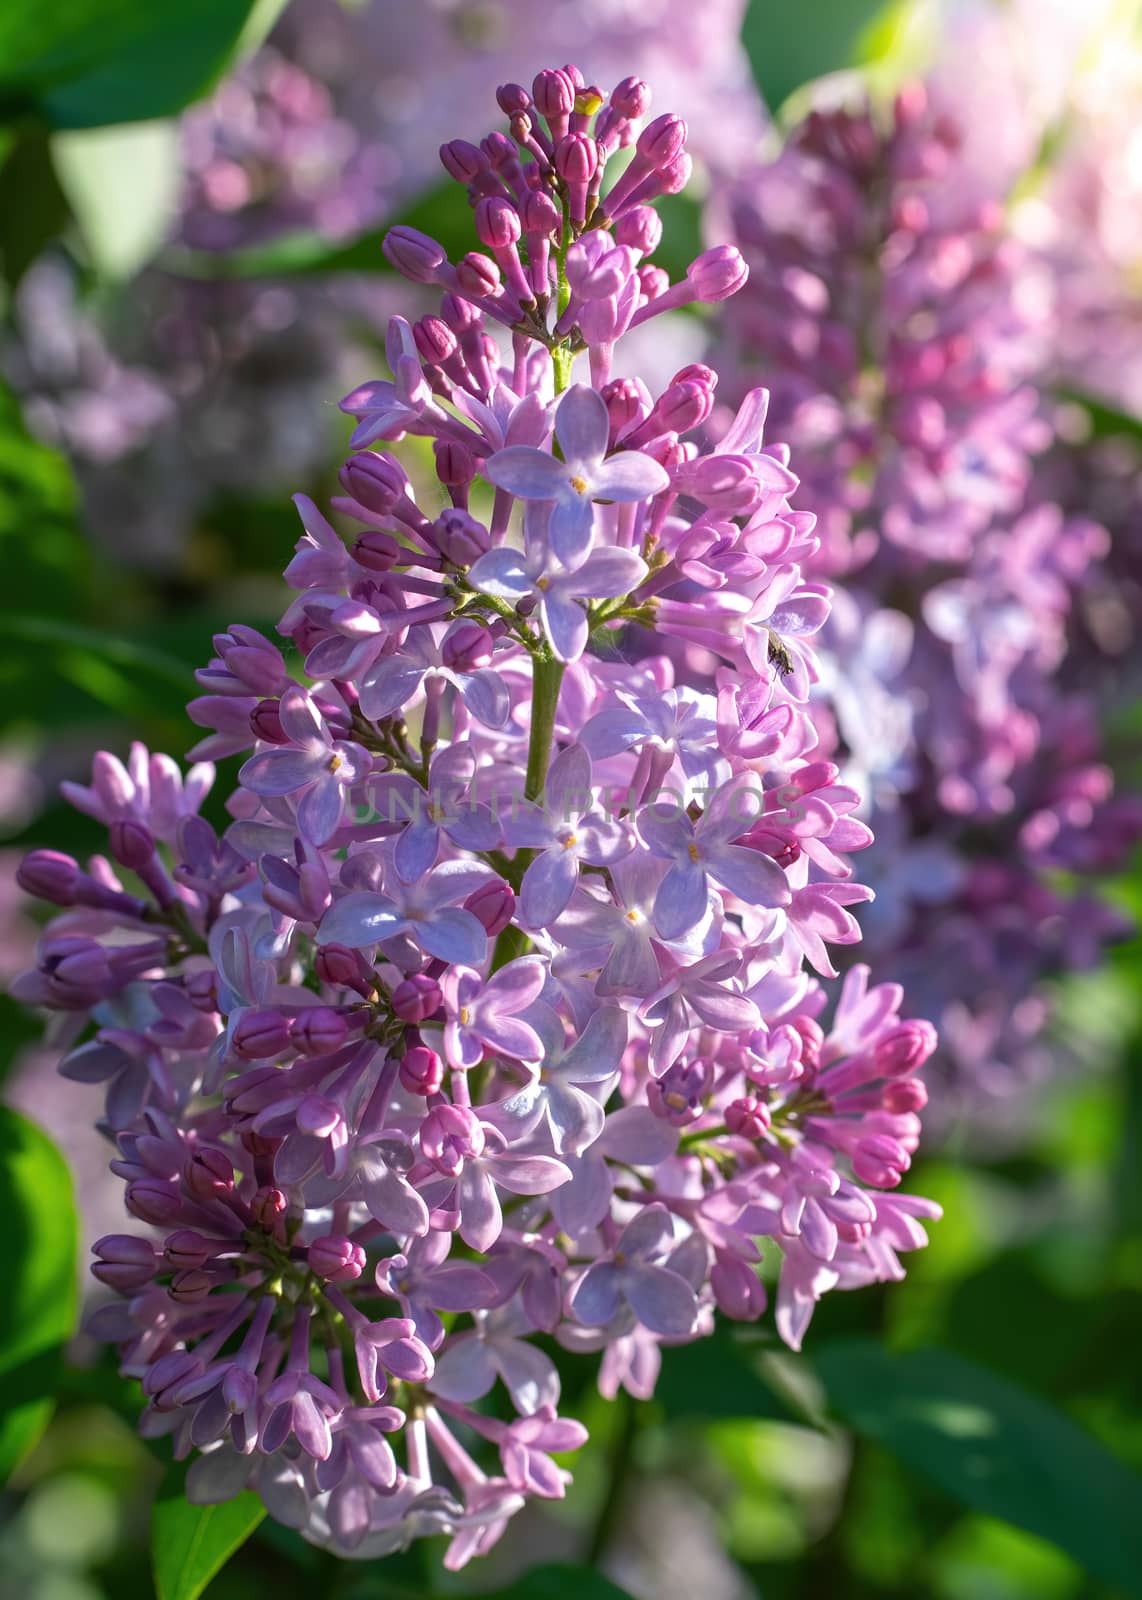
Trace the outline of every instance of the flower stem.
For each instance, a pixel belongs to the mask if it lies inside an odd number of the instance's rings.
[[[565,212],[560,242],[556,254],[557,275],[556,320],[566,309],[570,302],[571,292],[565,269],[567,250],[572,238],[569,219]],[[556,395],[563,393],[570,385],[573,357],[569,337],[552,346],[551,353],[554,371],[554,387]]]
[[[558,701],[565,665],[551,657],[538,655],[534,658],[532,716],[525,787],[525,799],[536,800],[543,791],[550,759]]]

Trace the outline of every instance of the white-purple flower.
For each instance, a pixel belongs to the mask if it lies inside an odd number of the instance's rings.
[[[367,774],[372,764],[371,756],[356,743],[335,740],[307,691],[293,684],[281,696],[278,711],[282,731],[290,744],[265,750],[251,757],[240,770],[240,782],[252,792],[267,798],[296,797],[297,827],[305,840],[320,846],[330,839],[343,819],[347,791]]]

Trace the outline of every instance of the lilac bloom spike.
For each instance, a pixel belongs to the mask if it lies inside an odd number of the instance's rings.
[[[437,315],[389,325],[390,381],[362,384],[343,404],[359,423],[332,508],[363,530],[345,541],[307,499],[279,647],[238,623],[218,635],[191,712],[211,753],[245,756],[222,836],[197,814],[214,774],[134,747],[126,763],[105,752],[68,798],[109,829],[108,851],[87,861],[39,849],[20,868],[20,883],[58,911],[12,993],[61,1014],[64,1079],[101,1084],[131,1231],[99,1240],[95,1274],[118,1297],[90,1322],[145,1391],[144,1432],[175,1437],[195,1500],[211,1504],[253,1489],[273,1515],[334,1552],[369,1558],[445,1533],[450,1568],[490,1549],[529,1498],[559,1498],[568,1478],[551,1453],[579,1447],[585,1429],[558,1414],[559,1374],[539,1337],[597,1356],[600,1392],[651,1395],[666,1345],[709,1334],[714,1313],[755,1321],[767,1310],[758,1264],[777,1267],[776,1329],[799,1346],[821,1293],[896,1279],[938,1208],[900,1191],[919,1139],[933,1029],[901,1013],[902,990],[853,969],[827,1032],[832,949],[860,934],[848,907],[871,896],[849,859],[871,842],[857,792],[822,753],[825,720],[805,700],[832,591],[805,573],[820,547],[812,516],[788,504],[796,482],[783,444],[762,444],[765,391],[748,392],[717,449],[701,444],[719,375],[695,362],[660,387],[609,375],[621,331],[670,304],[727,296],[745,279],[738,253],[715,245],[673,286],[647,258],[659,241],[651,204],[687,174],[686,124],[667,110],[643,128],[650,90],[628,77],[608,97],[567,66],[499,91],[510,132],[445,145],[445,166],[467,185],[486,248],[452,262],[429,235],[395,229],[386,252],[399,271],[445,290]],[[967,678],[995,653],[964,624],[970,599],[958,588],[932,601]],[[410,432],[429,441],[438,484],[419,507],[391,444]],[[603,157],[631,143],[632,163],[608,185]],[[505,365],[488,320],[512,329]]]

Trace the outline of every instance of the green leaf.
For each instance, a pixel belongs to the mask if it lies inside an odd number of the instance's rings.
[[[0,1105],[0,1209],[7,1236],[4,1291],[0,1299],[0,1481],[4,1481],[39,1436],[51,1415],[61,1348],[73,1331],[76,1313],[78,1228],[70,1175],[64,1159],[49,1138],[31,1122],[12,1110]]]
[[[206,91],[224,68],[238,43],[248,44],[252,16],[263,28],[268,25],[266,5],[252,0],[164,0],[163,4],[126,0],[6,0],[0,11],[0,116],[10,119],[31,113],[41,115],[54,127],[83,128],[168,117]]]
[[[63,190],[78,221],[91,262],[98,273],[106,278],[127,279],[143,265],[162,243],[175,210],[180,179],[177,129],[172,121],[162,120],[58,133],[52,140],[53,161]]]
[[[958,1502],[1051,1541],[1097,1578],[1142,1597],[1142,1481],[1068,1418],[1014,1384],[947,1351],[933,1348],[896,1355],[871,1340],[844,1340],[820,1349],[815,1363],[834,1412],[863,1437],[875,1441],[930,1478]]]
[[[892,37],[899,5],[886,0],[751,0],[741,35],[759,88],[768,106],[775,111],[797,88],[822,75],[848,67],[867,57],[870,48],[881,48],[886,29]]]
[[[720,1318],[711,1337],[664,1350],[662,1373],[655,1392],[655,1402],[664,1407],[668,1420],[762,1418],[785,1421],[805,1421],[804,1411],[791,1397],[788,1384],[782,1381],[781,1354],[752,1328],[736,1326]]]
[[[19,139],[7,153],[0,171],[0,276],[10,293],[17,288],[24,274],[49,244],[57,240],[70,221],[70,211],[51,159],[49,140],[39,132]],[[0,405],[0,426],[4,408]]]
[[[224,1564],[243,1544],[265,1516],[265,1508],[256,1494],[248,1490],[224,1504],[205,1506],[192,1505],[185,1499],[185,1471],[178,1467],[169,1473],[161,1488],[152,1515],[152,1560],[158,1600],[196,1600]]]

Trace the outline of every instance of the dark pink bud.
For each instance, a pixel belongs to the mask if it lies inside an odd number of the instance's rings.
[[[278,699],[266,699],[259,702],[250,713],[250,727],[256,738],[265,742],[280,745],[291,743],[290,738],[283,730],[280,719],[280,705]]]
[[[286,1018],[274,1011],[267,1009],[247,1011],[237,1022],[231,1035],[231,1044],[235,1053],[247,1060],[260,1060],[278,1056],[287,1050],[289,1045],[289,1024]]]
[[[695,291],[698,299],[705,303],[715,303],[729,298],[745,284],[749,274],[749,269],[739,250],[732,245],[721,245],[713,248],[698,256],[687,269],[687,280]]]
[[[130,870],[137,871],[148,866],[154,856],[155,848],[154,836],[145,825],[132,819],[117,819],[110,824],[109,835],[111,852],[116,861]]]
[[[584,133],[572,133],[561,138],[555,146],[554,163],[556,171],[563,180],[572,184],[587,184],[598,169],[599,159],[596,142]]]
[[[824,1032],[815,1019],[806,1014],[798,1014],[789,1019],[790,1024],[800,1036],[802,1041],[801,1059],[806,1068],[815,1071],[820,1065],[821,1054],[825,1040]]]
[[[617,244],[628,247],[642,256],[649,256],[657,249],[662,237],[663,225],[658,213],[650,206],[635,206],[624,214],[615,225],[614,236]]]
[[[141,1381],[142,1392],[153,1400],[157,1406],[162,1407],[164,1392],[176,1389],[181,1384],[198,1377],[202,1371],[202,1362],[187,1351],[170,1351],[154,1362],[147,1370]]]
[[[621,116],[631,121],[642,118],[646,113],[651,102],[651,90],[646,82],[632,75],[622,80],[612,91],[609,102]]]
[[[478,252],[468,252],[456,266],[456,278],[458,286],[465,294],[480,298],[491,298],[498,294],[501,282],[501,275],[495,262]]]
[[[305,1096],[298,1107],[296,1117],[298,1130],[315,1138],[326,1138],[342,1124],[343,1118],[340,1105],[328,1097],[314,1093]]]
[[[448,440],[437,440],[434,445],[434,452],[437,475],[441,483],[450,489],[463,488],[470,484],[475,476],[476,462],[473,452],[464,444]]]
[[[494,172],[500,173],[509,168],[518,168],[519,159],[514,142],[501,132],[493,131],[482,140],[480,148]]]
[[[875,1049],[876,1066],[884,1077],[905,1077],[913,1075],[933,1053],[938,1042],[935,1028],[927,1020],[905,1020],[893,1029],[878,1042]]]
[[[894,1080],[884,1085],[881,1096],[881,1103],[884,1109],[894,1114],[919,1113],[928,1102],[928,1090],[921,1080],[913,1078],[903,1078]]]
[[[331,1234],[314,1240],[309,1246],[308,1263],[310,1270],[317,1276],[327,1281],[339,1283],[353,1281],[362,1275],[366,1262],[366,1255],[363,1248],[345,1236]]]
[[[753,1097],[735,1099],[727,1105],[724,1119],[729,1133],[751,1139],[759,1139],[765,1136],[771,1126],[771,1116],[769,1108],[764,1102]]]
[[[207,970],[194,973],[186,978],[185,990],[188,998],[196,1010],[209,1014],[217,1011],[217,988],[216,975],[213,971]]]
[[[348,1021],[341,1013],[329,1007],[319,1007],[306,1008],[294,1018],[289,1029],[290,1041],[299,1052],[308,1057],[319,1057],[335,1051],[345,1040],[349,1031]]]
[[[228,1195],[234,1189],[234,1171],[232,1159],[218,1148],[207,1147],[195,1152],[185,1166],[183,1172],[183,1181],[188,1192],[197,1200],[203,1203]]]
[[[78,863],[71,856],[49,849],[32,850],[21,862],[16,875],[18,884],[27,893],[61,906],[74,905],[74,894],[80,874]]]
[[[459,335],[479,328],[483,323],[483,313],[468,300],[457,294],[449,293],[442,296],[441,307],[441,315],[451,328]]]
[[[765,1312],[767,1300],[766,1290],[752,1265],[727,1251],[717,1251],[715,1263],[710,1274],[710,1286],[719,1310],[725,1315],[739,1321],[755,1321]]]
[[[92,1266],[92,1273],[100,1282],[122,1293],[131,1293],[147,1285],[153,1276],[157,1259],[154,1247],[148,1240],[126,1235],[110,1235],[97,1240],[92,1249],[98,1259]]]
[[[478,201],[475,208],[475,229],[481,243],[493,250],[505,250],[516,244],[522,233],[522,222],[514,205],[503,197],[485,196]]]
[[[413,228],[401,225],[390,229],[382,244],[383,254],[396,269],[412,281],[426,283],[435,282],[440,269],[447,263],[447,253],[437,241]]]
[[[454,672],[473,672],[485,667],[492,661],[494,639],[488,628],[474,620],[462,620],[452,625],[443,642],[441,656],[444,667]]]
[[[391,569],[405,552],[397,539],[390,533],[380,530],[368,530],[360,535],[352,547],[352,556],[359,565],[371,572],[383,573]]]
[[[214,1284],[214,1279],[206,1271],[197,1268],[176,1273],[172,1278],[169,1290],[172,1299],[181,1304],[190,1304],[200,1301],[208,1296]]]
[[[432,541],[446,561],[458,567],[468,567],[489,550],[491,541],[487,528],[466,512],[452,508],[442,513],[430,530]]]
[[[427,315],[413,325],[414,342],[423,361],[431,365],[442,366],[456,354],[458,347],[456,334],[441,317]]]
[[[663,268],[651,265],[642,265],[638,271],[640,287],[645,298],[650,302],[658,298],[670,288],[669,274]]]
[[[515,910],[516,896],[511,886],[502,880],[497,879],[481,886],[464,901],[464,908],[476,916],[484,927],[489,937],[494,938],[511,922]]]
[[[388,516],[400,500],[408,493],[409,481],[403,469],[389,454],[361,451],[349,457],[341,467],[338,476],[340,484],[351,497],[367,510],[379,516]]]
[[[636,141],[636,150],[656,169],[660,171],[666,168],[682,154],[687,139],[687,126],[685,120],[673,113],[664,113],[651,121],[643,130]]]
[[[336,987],[349,987],[368,999],[375,987],[375,978],[360,952],[335,943],[328,943],[317,951],[314,960],[316,974],[321,981]]]
[[[600,391],[607,407],[612,436],[616,436],[629,426],[638,416],[644,405],[643,395],[638,384],[633,379],[621,378],[610,382]]]
[[[415,1046],[402,1057],[399,1066],[399,1078],[402,1085],[409,1093],[427,1096],[438,1093],[444,1080],[444,1063],[436,1052],[424,1046]]]
[[[288,1208],[287,1198],[281,1190],[271,1185],[263,1185],[256,1192],[251,1202],[250,1210],[254,1221],[264,1228],[271,1229],[286,1212]]]
[[[392,993],[391,1004],[394,1015],[403,1022],[413,1025],[423,1022],[437,1012],[442,1004],[442,992],[439,983],[428,975],[418,973],[404,979]]]
[[[536,110],[548,121],[568,118],[574,107],[576,86],[567,72],[557,69],[544,69],[534,78],[532,88],[532,100]]]

